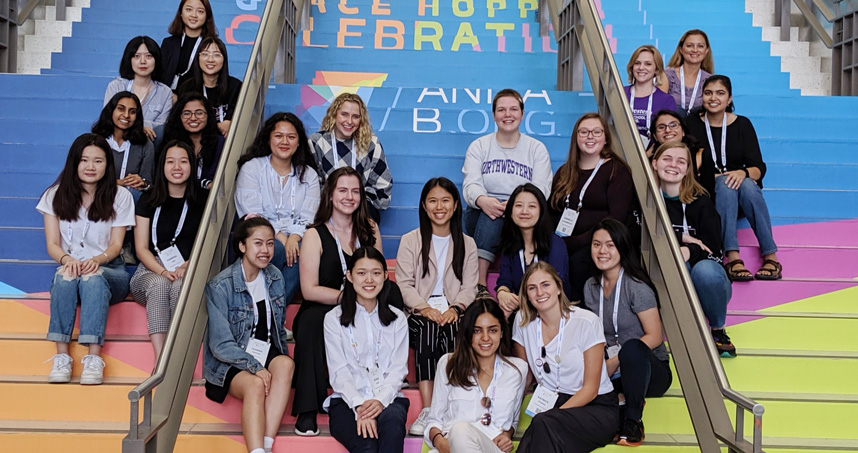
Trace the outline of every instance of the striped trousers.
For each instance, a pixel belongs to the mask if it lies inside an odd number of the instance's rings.
[[[417,381],[434,380],[438,361],[445,354],[454,350],[456,337],[458,329],[458,321],[442,326],[422,316],[413,314],[408,319],[410,347],[415,350],[415,354]]]

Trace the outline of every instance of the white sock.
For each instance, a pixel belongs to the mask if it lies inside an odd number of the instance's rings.
[[[270,449],[273,447],[274,439],[274,438],[266,436],[264,438],[264,448],[266,449]]]
[[[249,452],[252,453],[265,453],[264,449],[262,448],[258,448],[251,451]]]

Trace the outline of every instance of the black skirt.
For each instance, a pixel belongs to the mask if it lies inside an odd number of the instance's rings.
[[[226,374],[223,386],[219,386],[215,384],[208,382],[205,383],[205,393],[207,398],[218,403],[223,403],[223,402],[228,394],[231,383],[235,376],[243,370],[241,370],[231,365]],[[284,355],[277,347],[272,344],[264,365],[267,368],[275,357],[282,355]]]

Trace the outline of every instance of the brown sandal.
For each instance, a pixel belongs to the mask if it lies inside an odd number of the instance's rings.
[[[754,277],[749,270],[745,268],[743,260],[739,259],[734,260],[724,264],[724,268],[730,280],[734,282],[745,282],[754,280]],[[745,269],[738,270],[734,270],[735,265],[740,265]]]
[[[782,278],[782,265],[778,261],[767,259],[763,261],[763,265],[757,272],[754,277],[755,279],[760,280],[778,280]]]

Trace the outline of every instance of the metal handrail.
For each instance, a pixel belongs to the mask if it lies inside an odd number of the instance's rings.
[[[790,35],[791,19],[790,21],[791,9],[790,3],[794,3],[804,18],[817,35],[828,48],[833,48],[833,39],[831,35],[822,24],[812,10],[808,2],[804,0],[775,0],[775,25],[780,26],[780,37],[781,41],[790,41]],[[830,23],[834,20],[835,16],[833,12],[823,0],[812,0],[812,4],[820,11],[826,20]]]
[[[632,171],[635,189],[641,204],[645,232],[642,236],[644,256],[658,290],[662,308],[662,315],[671,350],[701,450],[715,452],[720,451],[719,440],[728,446],[731,451],[762,452],[762,424],[763,406],[731,388],[709,333],[709,326],[698,299],[672,228],[661,193],[655,181],[629,105],[624,95],[622,81],[593,0],[549,0],[558,42],[558,89],[581,89],[583,83],[583,66],[586,65],[600,114],[609,119],[611,129]],[[752,412],[754,419],[752,444],[744,439],[744,411]],[[736,425],[734,430],[722,398],[726,398],[737,405]]]
[[[296,32],[296,9],[302,8],[303,0],[269,0],[264,10],[236,106],[236,114],[229,131],[213,182],[201,225],[193,248],[175,312],[161,355],[158,359],[153,374],[129,393],[130,409],[130,433],[123,439],[122,448],[125,453],[160,451],[172,451],[175,443],[207,323],[207,314],[204,295],[205,284],[224,267],[228,235],[235,212],[233,200],[238,159],[253,141],[263,121],[265,98],[274,62],[278,52],[283,56],[280,46],[285,32],[293,43]],[[294,67],[294,48],[283,64]],[[141,421],[139,403],[142,398],[143,404]],[[295,74],[293,69],[285,74]]]
[[[37,6],[48,1],[46,0],[29,0],[27,4],[21,9],[17,22],[19,26],[23,25],[30,16]],[[56,0],[56,4],[55,19],[58,21],[66,21],[66,0]]]

